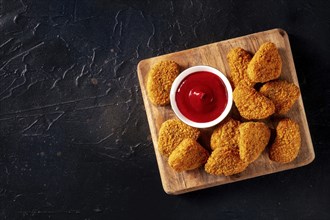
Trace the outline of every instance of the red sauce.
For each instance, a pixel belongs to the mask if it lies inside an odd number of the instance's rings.
[[[224,110],[228,102],[227,91],[225,86],[221,78],[211,72],[201,71],[189,75],[184,79],[178,87],[175,98],[179,110],[184,116],[192,121],[202,123],[211,121],[219,117]]]

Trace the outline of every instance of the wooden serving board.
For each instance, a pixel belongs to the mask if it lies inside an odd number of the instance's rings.
[[[203,167],[195,170],[179,173],[174,171],[168,164],[166,158],[159,154],[158,147],[158,132],[162,123],[168,119],[175,117],[170,105],[163,107],[153,105],[148,99],[146,89],[147,74],[152,65],[162,60],[172,60],[178,63],[184,69],[196,65],[206,65],[214,67],[218,69],[226,75],[230,75],[229,67],[227,61],[226,56],[230,49],[236,47],[240,47],[254,54],[262,43],[269,41],[275,43],[281,56],[283,64],[281,78],[293,83],[299,86],[288,37],[287,33],[281,29],[274,29],[249,35],[206,45],[191,49],[143,60],[138,64],[137,71],[152,138],[163,187],[166,193],[171,194],[178,194],[233,182],[268,174],[299,167],[311,163],[315,156],[304,108],[302,98],[300,97],[286,116],[294,120],[299,123],[302,139],[301,148],[297,158],[292,163],[282,164],[271,161],[268,156],[267,148],[258,159],[249,165],[247,169],[242,173],[227,177],[210,175],[205,172]]]

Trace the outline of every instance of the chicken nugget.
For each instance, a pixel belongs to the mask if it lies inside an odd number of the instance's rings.
[[[299,152],[301,145],[301,138],[300,134],[299,125],[294,121],[288,118],[281,120],[276,128],[276,136],[275,140],[270,149],[269,154],[270,159],[277,162],[283,163],[287,163],[293,161],[297,156]]]
[[[279,80],[275,81],[269,82],[263,85],[260,89],[260,93],[272,100],[275,105],[276,110],[274,111],[278,114],[286,114],[291,108],[295,102],[298,98],[300,94],[299,88],[294,84],[288,82],[284,80]]]
[[[235,89],[233,93],[233,99],[236,106],[238,110],[242,117],[246,119],[264,119],[268,117],[274,113],[275,111],[275,106],[273,102],[269,99],[258,92],[253,88],[247,86],[243,84],[239,84]]]
[[[158,145],[158,149],[161,154],[168,157],[176,147],[180,144],[183,139],[187,138],[191,138],[195,140],[199,137],[200,133],[200,131],[196,128],[191,127],[187,125],[178,119],[169,119],[162,124],[160,130],[159,129]]]
[[[230,78],[234,88],[241,82],[244,83],[249,86],[254,86],[255,82],[254,84],[249,78],[247,74],[247,69],[248,65],[252,58],[251,54],[244,50],[244,49],[237,47],[239,48],[234,48],[230,50],[230,51],[227,55],[227,59],[229,64],[230,70]]]
[[[186,138],[176,147],[170,155],[168,160],[168,164],[176,171],[179,172],[196,169],[206,163],[207,159],[208,159],[209,155],[208,151],[204,148],[195,140],[190,138]]]
[[[260,155],[263,151],[267,145],[269,141],[271,133],[269,128],[264,123],[260,122],[244,122],[246,123],[242,123],[239,127],[239,142],[238,140],[239,152],[240,158],[244,161],[248,163],[250,163],[256,160]]]
[[[210,145],[212,150],[214,150],[218,147],[226,147],[224,146],[237,148],[238,144],[238,140],[239,132],[238,127],[240,124],[240,122],[229,117],[228,119],[227,119],[216,127],[211,136]]]
[[[276,79],[280,76],[282,68],[282,61],[279,53],[274,43],[269,42],[265,42],[267,43],[262,44],[257,52],[256,52],[251,61],[248,65],[247,72],[248,76],[252,82],[265,82]]]
[[[245,170],[248,165],[248,163],[240,159],[239,153],[237,149],[236,148],[226,147],[218,147],[212,152],[205,165],[205,171],[210,174],[217,175],[223,175],[227,176],[239,173]]]
[[[147,83],[146,87],[148,96],[151,102],[156,105],[166,105],[170,103],[170,97],[169,99],[171,87],[173,82],[180,72],[180,68],[178,64],[173,61],[160,61],[160,62],[154,65],[148,73],[147,79]]]

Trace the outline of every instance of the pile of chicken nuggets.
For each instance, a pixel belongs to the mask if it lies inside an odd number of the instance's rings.
[[[233,89],[233,99],[239,115],[229,116],[214,128],[210,137],[209,147],[202,147],[200,139],[203,130],[192,127],[175,118],[164,121],[160,128],[158,138],[158,150],[167,160],[170,167],[179,172],[191,170],[202,167],[209,174],[227,176],[243,172],[249,165],[259,158],[266,148],[268,149],[269,159],[279,163],[288,163],[293,161],[299,153],[301,142],[299,125],[294,120],[290,119],[286,115],[299,97],[300,93],[299,88],[293,83],[279,79],[282,69],[282,60],[276,45],[270,42],[263,43],[254,55],[241,48],[232,48],[227,55],[227,59],[230,70],[230,79]],[[179,72],[180,66],[173,61],[160,61],[148,72],[147,87],[147,94],[152,103],[156,105],[165,105],[169,103],[169,94],[170,86]],[[275,138],[271,142],[271,129],[267,126],[266,121],[277,125],[275,129]]]

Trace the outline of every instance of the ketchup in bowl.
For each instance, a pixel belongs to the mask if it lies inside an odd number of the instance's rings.
[[[184,71],[177,77],[172,86],[170,97],[173,110],[180,119],[187,124],[192,126],[201,128],[210,127],[218,123],[224,119],[230,111],[232,104],[232,90],[229,82],[225,76],[219,71],[211,67],[205,66],[195,66]]]

